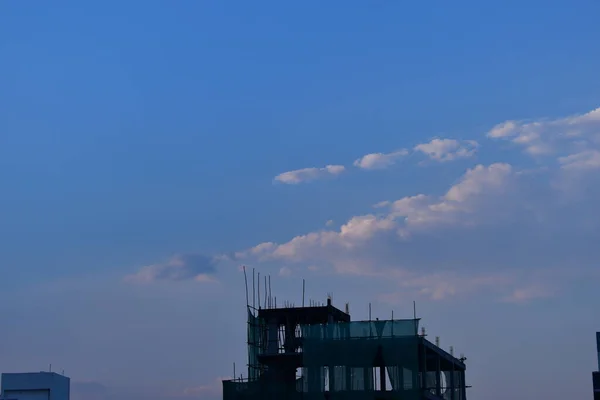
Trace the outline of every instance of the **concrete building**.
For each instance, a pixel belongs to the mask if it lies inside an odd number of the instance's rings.
[[[62,375],[51,372],[39,372],[35,373],[3,373],[0,382],[1,395],[0,400],[69,400],[70,396],[70,379]]]
[[[593,380],[594,396],[594,400],[600,400],[600,332],[596,332],[597,351],[598,361],[598,370],[595,372],[593,372]]]

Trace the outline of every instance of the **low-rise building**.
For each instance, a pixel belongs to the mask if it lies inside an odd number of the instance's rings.
[[[0,400],[70,400],[70,379],[62,375],[51,372],[38,372],[36,373],[2,373],[0,383],[1,395]]]

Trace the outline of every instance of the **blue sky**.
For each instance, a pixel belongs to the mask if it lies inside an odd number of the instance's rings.
[[[274,295],[298,303],[303,278],[307,279],[307,296],[322,302],[330,291],[340,306],[349,300],[354,319],[366,318],[369,301],[378,316],[411,316],[413,299],[430,334],[467,355],[471,399],[588,398],[595,361],[594,334],[600,327],[596,304],[600,301],[599,236],[600,106],[598,1],[408,2],[175,2],[134,0],[126,2],[0,2],[0,267],[5,321],[0,349],[0,371],[63,369],[73,380],[75,399],[133,399],[219,398],[219,380],[245,361],[244,290],[241,263],[272,276]]]

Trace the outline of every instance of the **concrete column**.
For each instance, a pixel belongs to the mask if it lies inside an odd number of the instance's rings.
[[[439,355],[435,358],[437,358],[436,367],[436,395],[441,398],[441,363]]]
[[[293,324],[293,322],[288,321],[285,327],[285,341],[284,346],[286,354],[287,353],[293,353],[295,350],[295,345],[296,341],[295,334],[295,324]]]
[[[597,351],[598,367],[598,371],[600,371],[600,332],[596,332]]]
[[[267,328],[267,354],[278,354],[278,326],[276,321],[269,321]]]
[[[331,392],[335,391],[335,378],[334,369],[335,367],[331,365],[328,366],[329,382],[329,391]]]
[[[421,374],[421,385],[420,389],[423,390],[427,387],[426,376],[427,369],[426,366],[427,360],[426,356],[427,350],[425,346],[425,339],[422,340],[421,353],[422,353],[420,356],[421,360],[420,364],[421,366],[420,370]]]
[[[454,366],[454,362],[452,365],[452,369],[450,377],[450,381],[449,388],[451,396],[450,397],[451,400],[459,400],[457,399],[456,398],[456,392],[455,388],[456,388],[455,376],[454,371],[455,373]]]
[[[364,389],[365,391],[369,391],[373,390],[373,371],[372,367],[365,367],[364,369],[363,367],[364,381]]]
[[[346,366],[344,366],[345,374],[346,378],[344,390],[349,390],[353,389],[352,386],[352,367]]]

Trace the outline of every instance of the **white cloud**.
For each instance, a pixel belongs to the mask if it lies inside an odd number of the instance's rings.
[[[514,135],[516,131],[517,127],[517,122],[513,121],[506,121],[497,125],[488,132],[488,137],[495,138],[501,138],[510,137]]]
[[[496,125],[486,134],[490,138],[495,139],[508,140],[513,143],[524,148],[527,153],[533,156],[549,155],[562,151],[566,148],[598,145],[600,141],[600,107],[587,113],[558,119],[543,119],[527,122],[509,121]]]
[[[376,169],[384,169],[389,167],[393,165],[400,159],[405,156],[409,154],[408,150],[402,149],[397,151],[389,153],[374,153],[368,154],[354,161],[353,165],[359,168],[371,170]]]
[[[420,144],[413,149],[426,155],[431,159],[440,162],[452,161],[458,159],[472,157],[476,152],[478,147],[478,143],[472,140],[460,142],[460,141],[452,139],[443,139],[435,138],[429,142]]]
[[[386,200],[385,201],[381,201],[373,205],[373,208],[383,208],[388,206],[392,203],[390,201]]]
[[[298,236],[286,243],[280,244],[268,243],[262,243],[246,251],[237,253],[239,258],[244,258],[250,256],[256,256],[263,259],[274,259],[296,261],[302,261],[308,259],[322,251],[341,251],[354,249],[361,246],[379,232],[386,231],[392,231],[397,226],[391,218],[380,218],[373,215],[363,215],[351,218],[347,223],[341,226],[339,231],[325,230]]]
[[[566,170],[574,170],[578,171],[585,170],[591,170],[600,168],[600,151],[596,150],[584,150],[584,151],[559,158],[559,162],[562,168]]]
[[[458,202],[463,202],[475,196],[494,191],[501,190],[505,187],[507,178],[511,175],[512,171],[511,165],[504,163],[496,163],[487,167],[479,165],[472,169],[468,170],[459,183],[451,187],[445,196],[446,200]]]
[[[183,254],[174,256],[165,263],[149,265],[143,267],[136,273],[125,277],[125,282],[136,283],[148,283],[158,281],[173,281],[194,280],[198,282],[212,282],[216,280],[214,276],[218,259],[198,254]]]
[[[472,226],[481,221],[477,218],[491,218],[489,209],[485,208],[486,215],[477,215],[478,208],[482,208],[477,199],[497,195],[510,186],[509,182],[512,175],[512,168],[507,164],[493,164],[487,167],[480,165],[467,171],[460,181],[449,189],[445,195],[436,199],[422,194],[403,198],[392,203],[384,203],[380,205],[388,207],[387,213],[381,217],[371,214],[351,217],[338,231],[330,230],[322,230],[298,236],[283,244],[268,242],[262,243],[250,249],[236,254],[241,258],[253,256],[265,260],[309,261],[318,258],[335,259],[342,253],[351,253],[370,243],[377,235],[396,232],[405,238],[415,231],[421,231],[445,225],[456,226]]]
[[[478,218],[492,218],[490,211],[485,207],[486,214],[482,216],[477,214],[478,209],[482,208],[482,198],[487,200],[510,189],[511,179],[515,178],[512,167],[507,164],[498,163],[488,166],[478,165],[466,172],[460,180],[447,191],[445,195],[437,199],[422,194],[403,198],[391,204],[391,215],[395,218],[403,217],[404,225],[400,230],[401,236],[406,236],[416,229],[430,228],[442,225],[475,225],[481,222]]]
[[[540,278],[526,272],[563,267],[569,269],[575,253],[582,264],[593,262],[597,251],[578,252],[576,237],[589,218],[578,218],[581,204],[560,202],[550,182],[560,172],[555,169],[537,173],[518,169],[506,163],[495,163],[490,165],[477,165],[469,169],[441,195],[419,194],[374,204],[379,213],[353,216],[338,229],[327,228],[297,236],[284,243],[265,242],[238,254],[258,262],[280,262],[319,266],[319,274],[329,267],[336,273],[379,279],[381,284],[396,286],[380,290],[385,301],[398,300],[404,294],[438,300],[470,294],[488,294],[499,300],[518,303],[554,295],[554,291],[545,290],[554,277]],[[588,165],[596,156],[588,155],[562,159],[562,165]]]
[[[526,149],[529,154],[546,154],[558,150],[557,144],[564,140],[573,145],[572,150],[557,158],[561,171],[546,165],[532,171],[519,169],[507,163],[480,164],[466,170],[460,178],[441,193],[421,193],[375,204],[378,212],[352,216],[336,230],[330,220],[323,229],[303,234],[281,242],[264,242],[235,254],[235,259],[245,259],[252,262],[285,263],[277,268],[281,276],[289,276],[296,262],[320,274],[329,268],[337,273],[381,279],[385,283],[395,282],[396,288],[436,300],[482,291],[495,292],[504,301],[517,303],[553,295],[544,283],[529,277],[518,277],[518,267],[528,269],[527,259],[537,268],[544,268],[546,264],[569,260],[564,254],[573,254],[569,246],[577,246],[570,240],[583,225],[577,218],[577,205],[557,202],[557,190],[551,185],[556,176],[568,176],[564,171],[580,171],[600,168],[600,150],[590,148],[600,119],[600,113],[596,110],[583,115],[554,120],[523,123],[509,120],[488,132],[489,137],[507,140]],[[414,150],[440,162],[473,156],[478,144],[472,141],[461,142],[449,139],[436,139],[416,146]],[[342,173],[344,166],[329,166],[321,169],[311,168],[281,174],[275,179],[287,183],[298,183]],[[401,150],[390,154],[369,154],[354,162],[357,167],[366,169],[387,168],[409,152]],[[144,267],[137,275],[145,280],[156,280],[159,275],[175,281],[183,274],[169,263],[165,265]],[[387,296],[391,299],[397,296],[392,289]],[[516,259],[521,260],[519,267],[513,265]],[[597,222],[584,218],[589,225]]]
[[[338,175],[345,171],[345,167],[342,165],[328,165],[322,168],[307,168],[290,171],[282,173],[276,176],[273,180],[286,184],[296,184],[313,181],[315,180]]]

